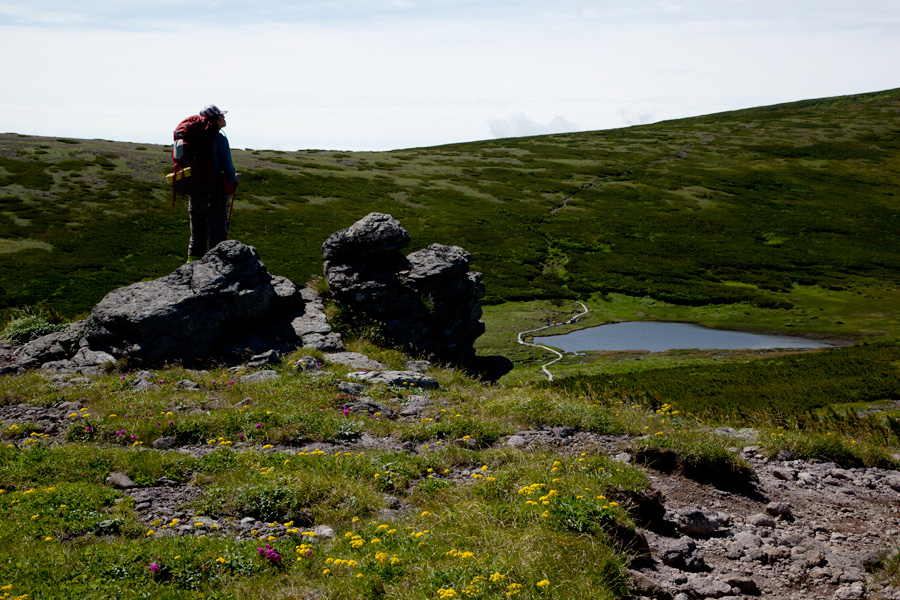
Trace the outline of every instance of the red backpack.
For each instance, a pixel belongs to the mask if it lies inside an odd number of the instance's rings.
[[[174,144],[172,152],[173,164],[173,172],[166,177],[172,186],[173,204],[177,193],[190,195],[212,191],[215,185],[215,171],[212,158],[212,136],[215,132],[210,130],[208,121],[200,115],[193,115],[180,122],[174,131]]]

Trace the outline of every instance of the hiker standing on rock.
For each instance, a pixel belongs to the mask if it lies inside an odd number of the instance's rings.
[[[227,238],[228,219],[228,197],[240,181],[240,174],[235,172],[228,140],[221,130],[226,126],[225,111],[220,110],[216,105],[209,105],[202,109],[198,117],[188,117],[176,130],[176,149],[181,129],[186,146],[193,145],[192,169],[193,174],[190,178],[194,180],[189,192],[190,239],[188,251],[188,262],[200,258],[208,251]]]

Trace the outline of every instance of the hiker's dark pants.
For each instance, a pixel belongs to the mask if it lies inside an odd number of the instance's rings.
[[[200,257],[221,242],[227,240],[227,196],[218,191],[214,191],[209,193],[192,195],[189,200],[190,236],[188,255],[192,257]]]

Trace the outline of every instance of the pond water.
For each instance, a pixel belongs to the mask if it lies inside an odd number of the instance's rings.
[[[744,349],[801,348],[821,348],[832,347],[830,343],[798,337],[756,334],[714,329],[691,324],[643,321],[608,324],[575,331],[562,335],[535,337],[535,342],[558,348],[566,352],[603,351],[638,351],[661,352],[674,349]]]

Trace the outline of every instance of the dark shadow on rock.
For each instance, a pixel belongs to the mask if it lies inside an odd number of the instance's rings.
[[[410,236],[391,215],[371,213],[349,227],[334,233],[323,244],[324,274],[332,296],[352,323],[373,323],[386,343],[412,355],[466,370],[477,361],[473,343],[485,330],[479,300],[485,296],[480,274],[469,270],[470,254],[460,247],[434,244],[405,257],[400,251],[409,244]],[[504,366],[499,362],[483,362],[485,366],[473,370],[484,374],[488,380],[496,380]]]
[[[467,374],[472,377],[487,383],[496,383],[503,376],[511,371],[514,366],[511,360],[505,357],[499,356],[476,356],[466,367]]]
[[[665,522],[666,509],[664,503],[664,497],[661,491],[655,489],[634,491],[616,489],[607,492],[609,497],[622,505],[638,526],[651,529]]]

